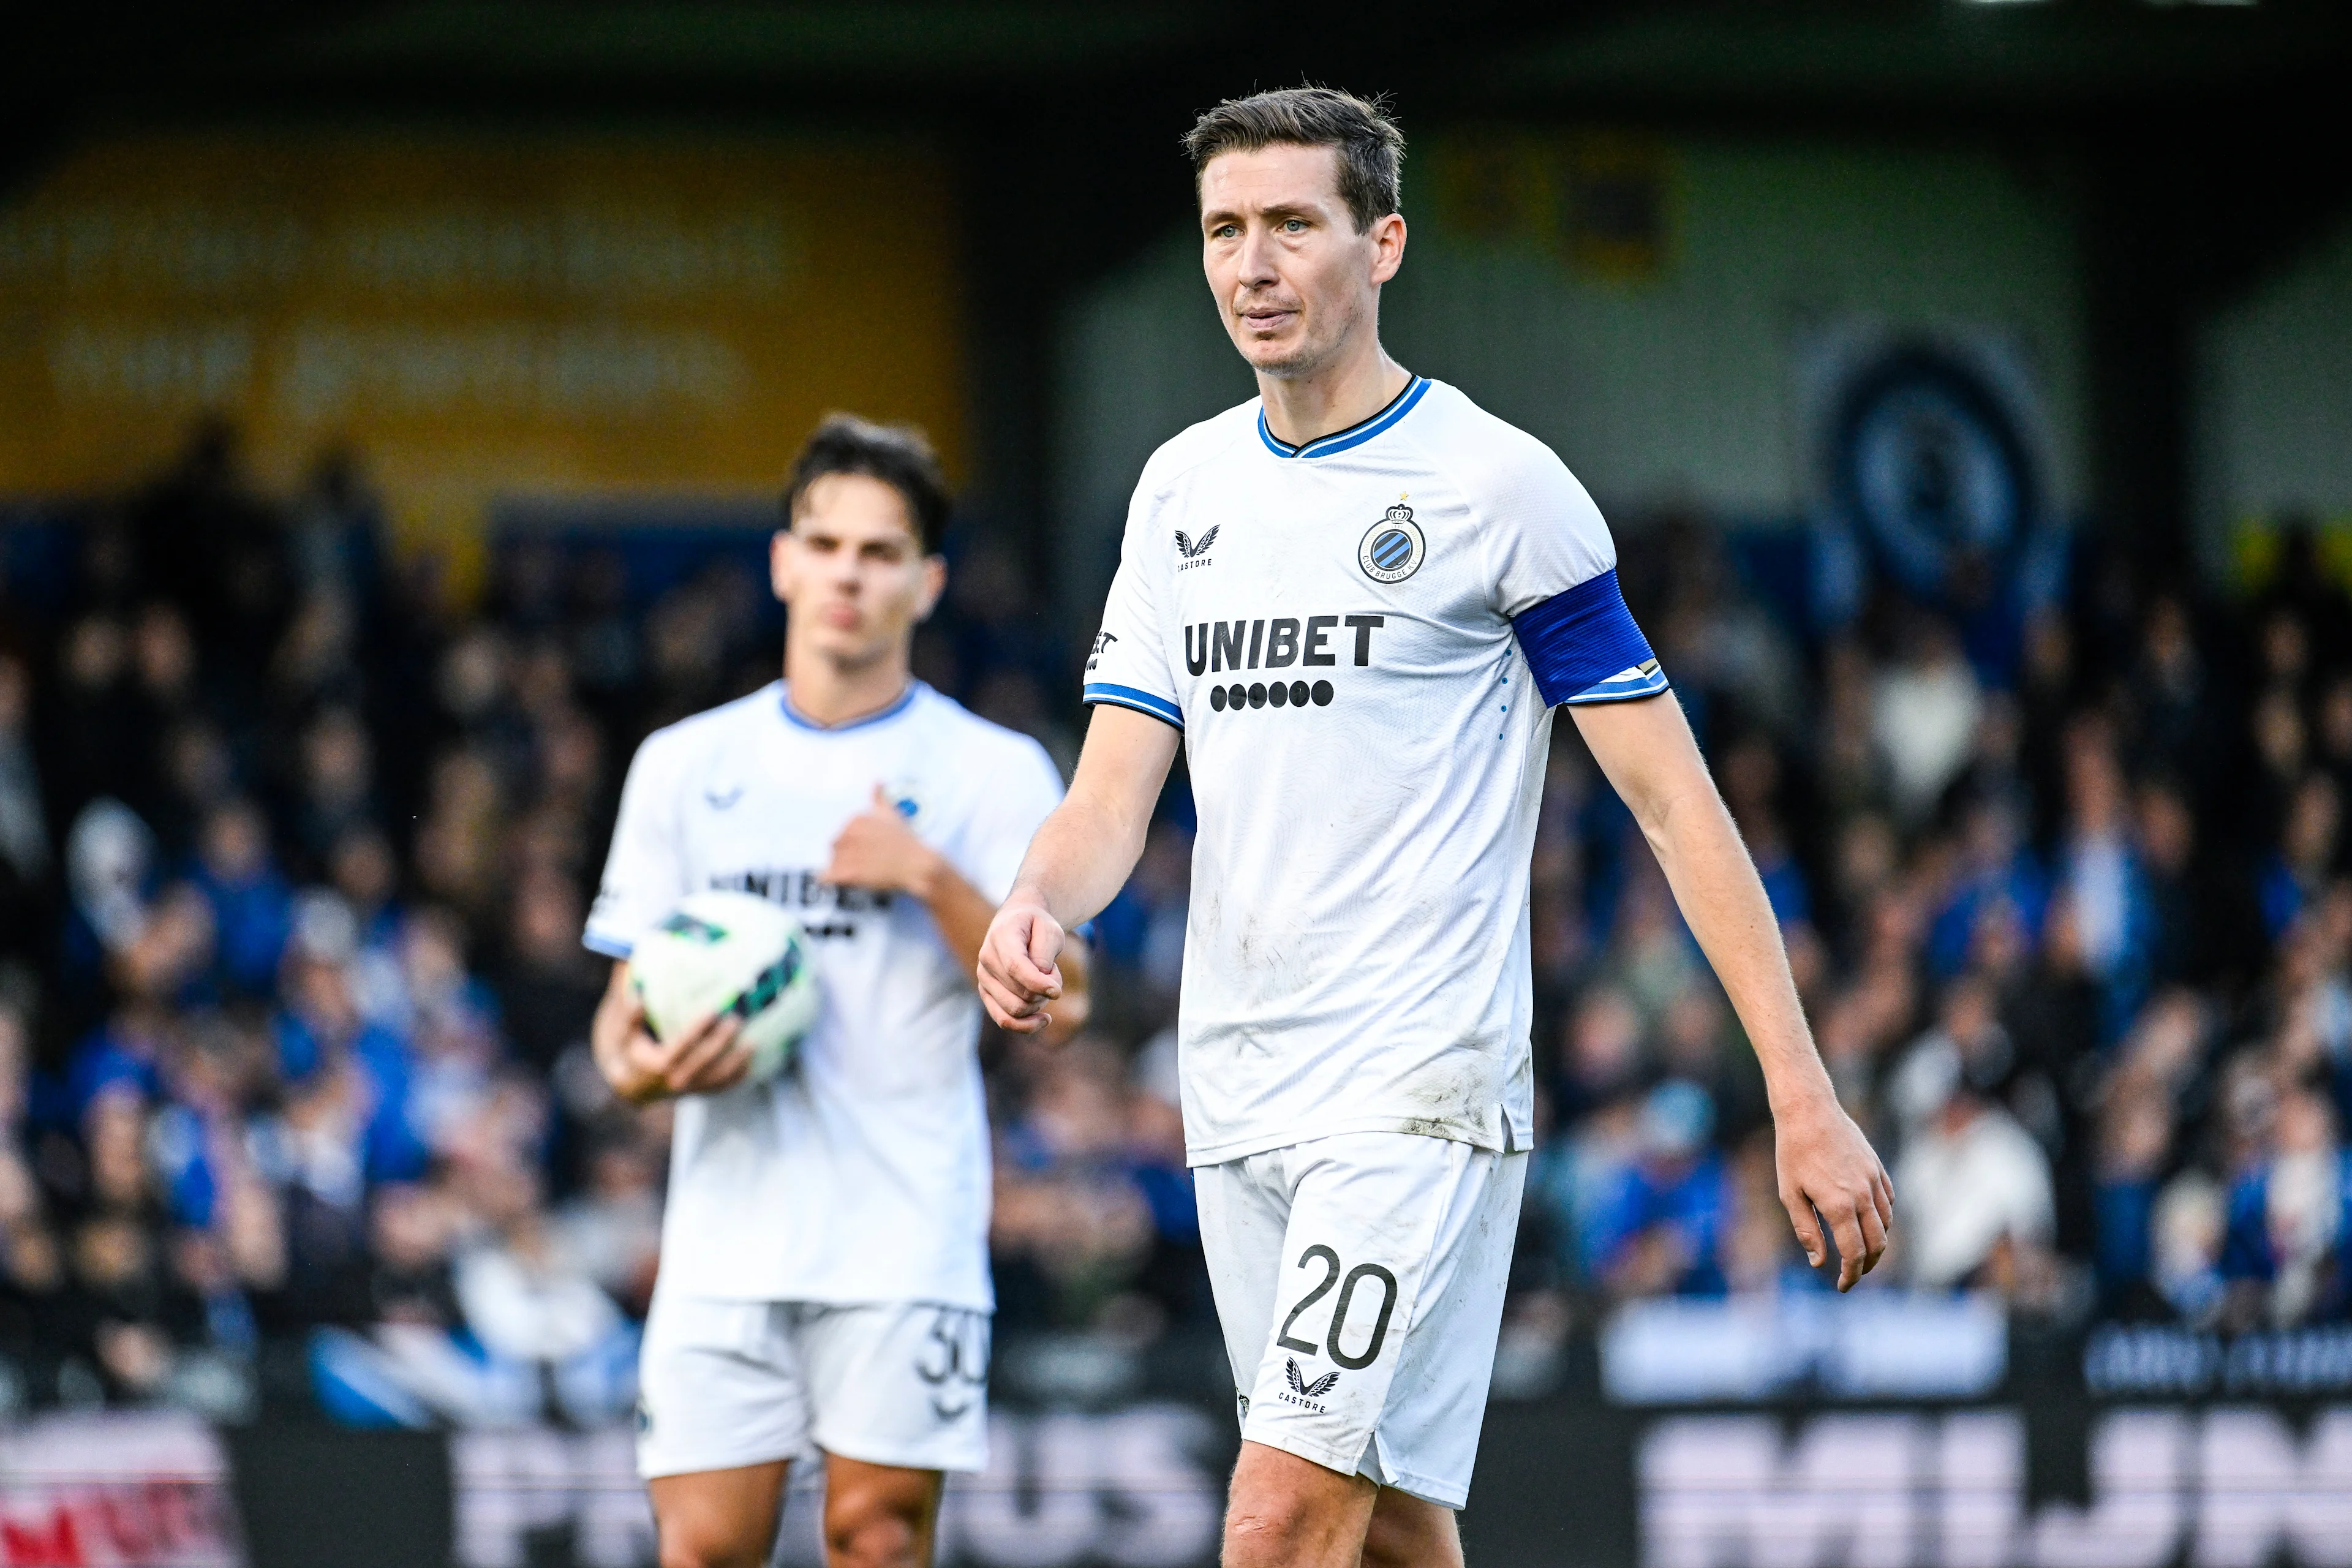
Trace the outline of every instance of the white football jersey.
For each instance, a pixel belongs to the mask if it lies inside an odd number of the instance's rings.
[[[1326,1135],[1374,1130],[1423,1133],[1502,1151],[1528,1149],[1532,1134],[1528,883],[1553,704],[1646,698],[1666,685],[1617,587],[1614,547],[1597,509],[1553,452],[1446,385],[1417,377],[1372,419],[1295,448],[1273,437],[1255,400],[1186,430],[1154,454],[1134,495],[1118,572],[1085,680],[1087,701],[1127,705],[1181,728],[1199,818],[1178,1030],[1189,1160],[1203,1165]]]
[[[809,936],[824,1001],[793,1068],[772,1080],[677,1104],[660,1264],[664,1290],[707,1298],[843,1303],[921,1301],[984,1310],[993,1306],[986,1255],[991,1171],[976,1043],[982,1012],[972,980],[946,947],[926,907],[915,898],[820,882],[839,831],[883,789],[919,835],[990,900],[1006,896],[1031,837],[1062,795],[1058,773],[1036,742],[982,720],[919,681],[891,709],[840,728],[821,728],[792,710],[782,682],[656,732],[641,744],[627,776],[604,880],[583,940],[592,950],[620,958],[687,893],[712,888],[754,891],[793,910]]]

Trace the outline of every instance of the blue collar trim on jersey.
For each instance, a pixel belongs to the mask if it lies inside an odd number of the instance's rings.
[[[1279,458],[1318,458],[1346,450],[1373,438],[1399,422],[1420,401],[1431,384],[1425,377],[1415,375],[1400,394],[1374,416],[1345,429],[1319,437],[1295,447],[1272,436],[1262,406],[1256,425],[1264,444]]]
[[[788,689],[779,682],[779,708],[785,720],[796,729],[822,734],[839,734],[887,721],[907,710],[925,686],[920,680],[910,680],[905,691],[893,702],[880,710],[835,725],[822,724],[798,711],[792,703]]]

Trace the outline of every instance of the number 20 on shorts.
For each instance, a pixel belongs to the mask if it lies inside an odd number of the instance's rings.
[[[1276,1341],[1278,1347],[1313,1356],[1325,1348],[1293,1334],[1300,1318],[1338,1286],[1338,1297],[1330,1314],[1328,1348],[1330,1359],[1343,1369],[1360,1370],[1371,1364],[1381,1352],[1399,1293],[1394,1273],[1381,1265],[1364,1262],[1347,1269],[1333,1247],[1317,1243],[1301,1253],[1297,1267],[1302,1270],[1321,1264],[1321,1277],[1290,1310]],[[1377,1282],[1382,1293],[1367,1342],[1360,1353],[1349,1353],[1341,1342],[1357,1289],[1367,1280]]]

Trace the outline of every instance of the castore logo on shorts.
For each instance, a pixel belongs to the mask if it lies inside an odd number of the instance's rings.
[[[1328,1407],[1319,1402],[1323,1395],[1328,1394],[1339,1380],[1340,1374],[1338,1371],[1328,1372],[1310,1381],[1305,1378],[1297,1360],[1286,1357],[1286,1378],[1291,1392],[1277,1395],[1284,1400],[1317,1414],[1328,1414]]]

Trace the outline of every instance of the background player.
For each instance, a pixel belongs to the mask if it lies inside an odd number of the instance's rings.
[[[1059,985],[1064,930],[1103,907],[1129,874],[1181,736],[1199,814],[1180,1026],[1188,1155],[1244,1425],[1225,1531],[1227,1564],[1458,1563],[1454,1515],[1466,1490],[1492,1362],[1532,1119],[1528,876],[1553,704],[1570,703],[1593,755],[1634,814],[1762,1059],[1776,1124],[1780,1194],[1810,1258],[1824,1259],[1826,1220],[1847,1289],[1879,1258],[1892,1217],[1892,1187],[1820,1066],[1758,876],[1615,582],[1613,543],[1582,488],[1542,445],[1389,359],[1377,339],[1379,291],[1401,267],[1407,236],[1396,198],[1402,137],[1372,105],[1324,89],[1289,89],[1220,105],[1192,131],[1207,277],[1229,334],[1256,372],[1261,398],[1183,432],[1156,453],[1139,481],[1085,695],[1097,707],[1071,795],[1043,826],[982,952],[981,988],[1000,1023],[1031,1028]]]
[[[592,1037],[598,1065],[619,1094],[638,1103],[679,1096],[658,1279],[642,1350],[639,1462],[653,1496],[664,1568],[764,1564],[772,1545],[790,1459],[814,1449],[828,1459],[824,1537],[835,1565],[929,1563],[942,1471],[982,1467],[991,1289],[984,1250],[991,1183],[971,980],[978,945],[1032,832],[1060,797],[1058,773],[1036,742],[979,719],[909,676],[910,639],[946,583],[938,546],[949,500],[930,452],[916,434],[837,416],[820,426],[795,465],[771,558],[773,590],[789,608],[782,681],[648,736],[633,761],[586,944],[616,959]],[[689,890],[752,889],[793,907],[811,936],[824,1003],[792,1072],[752,1086],[731,1017],[656,1043],[629,987],[627,956],[636,938]],[[1083,980],[1074,968],[1055,1032],[1081,1021]]]

